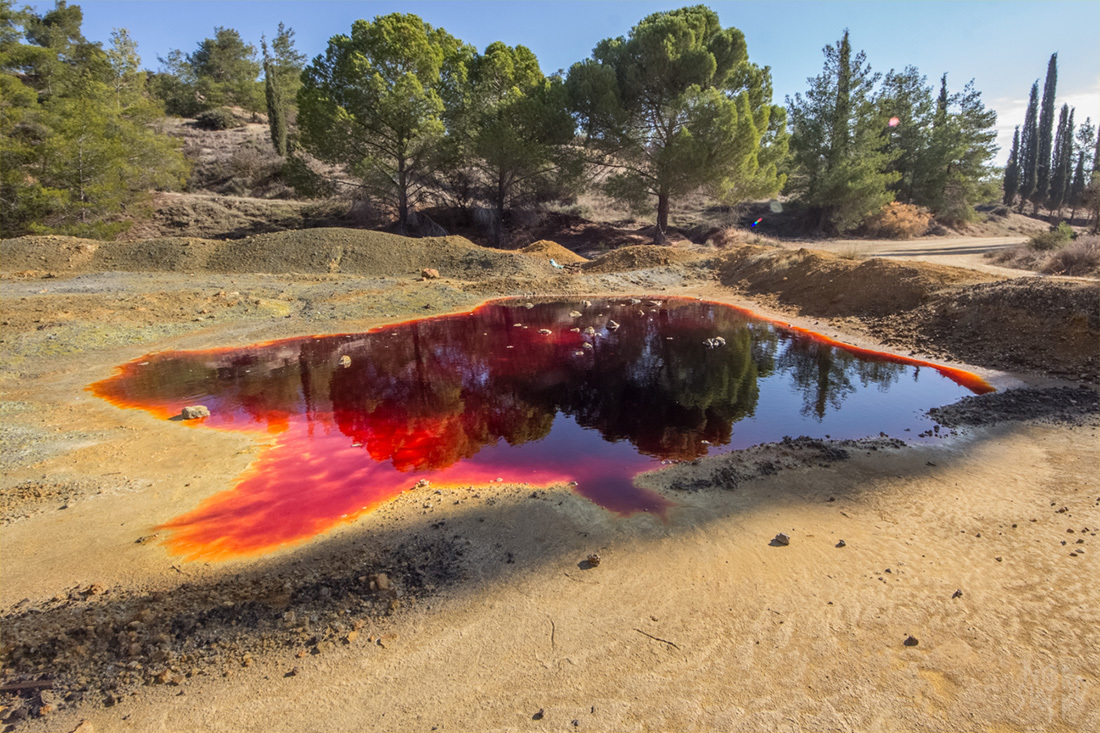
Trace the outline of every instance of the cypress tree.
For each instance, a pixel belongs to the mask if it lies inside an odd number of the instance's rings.
[[[269,55],[266,40],[261,39],[263,54],[263,63],[266,101],[270,134],[273,145],[277,153],[282,157],[287,156],[287,120],[286,105],[278,82],[274,63]]]
[[[1077,163],[1070,191],[1069,202],[1071,207],[1070,222],[1074,219],[1077,209],[1082,203],[1085,189],[1084,172],[1084,151],[1079,151],[1077,159]]]
[[[1018,211],[1022,212],[1025,204],[1036,189],[1037,161],[1037,143],[1038,81],[1032,87],[1021,139],[1021,161],[1019,194],[1020,200]]]
[[[1072,162],[1073,142],[1073,111],[1069,109],[1068,104],[1064,104],[1061,110],[1053,154],[1053,162],[1047,206],[1052,216],[1060,209],[1066,198]]]
[[[1052,167],[1052,143],[1054,127],[1054,113],[1057,79],[1057,52],[1049,60],[1038,124],[1037,168],[1036,187],[1032,195],[1035,213],[1038,213],[1040,202],[1044,201],[1048,196]]]
[[[1003,203],[1009,207],[1013,204],[1016,194],[1019,189],[1020,163],[1019,159],[1020,131],[1019,125],[1015,129],[1011,152],[1005,170],[1003,186],[1004,190]]]

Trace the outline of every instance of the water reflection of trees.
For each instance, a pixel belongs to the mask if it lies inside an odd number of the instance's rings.
[[[852,352],[804,337],[786,336],[780,340],[779,354],[775,359],[776,369],[791,375],[793,389],[801,394],[803,399],[801,414],[823,419],[828,409],[839,409],[846,398],[856,391],[855,379],[864,387],[874,385],[884,390],[897,381],[907,368],[904,364],[882,360],[863,358]]]
[[[759,379],[775,371],[788,372],[805,401],[803,412],[821,417],[855,389],[854,382],[884,385],[896,381],[904,365],[859,360],[855,355],[804,338],[784,335],[729,308],[690,301],[673,301],[660,308],[600,303],[573,318],[574,304],[494,305],[475,314],[415,322],[369,334],[293,340],[254,349],[154,356],[147,367],[127,366],[123,376],[102,385],[104,395],[145,406],[204,400],[212,409],[211,426],[257,421],[276,427],[297,415],[313,428],[337,429],[379,461],[390,461],[400,470],[443,468],[501,440],[517,445],[546,437],[558,411],[611,441],[629,441],[642,453],[663,457],[687,458],[705,454],[707,444],[728,444],[735,423],[756,411]],[[727,340],[724,347],[710,350],[702,342],[719,334]],[[622,325],[615,331],[607,328],[611,318]],[[340,366],[341,356],[350,356],[350,366]],[[590,325],[595,335],[582,333]]]

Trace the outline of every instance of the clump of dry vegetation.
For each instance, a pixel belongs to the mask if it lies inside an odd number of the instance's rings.
[[[932,220],[932,214],[926,208],[894,201],[885,205],[865,223],[865,230],[869,236],[888,239],[907,239],[923,234],[927,231]]]
[[[1100,274],[1100,235],[1080,235],[1074,239],[1068,226],[1063,224],[1051,231],[1038,234],[1026,243],[990,255],[995,263],[1011,267],[1041,272],[1054,275],[1087,276]]]

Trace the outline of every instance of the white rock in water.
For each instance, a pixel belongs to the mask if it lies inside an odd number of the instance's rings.
[[[200,405],[184,407],[181,412],[181,416],[184,420],[188,420],[209,417],[210,413],[209,409],[205,406]]]
[[[339,362],[340,366],[345,368],[350,367],[351,363],[351,359],[349,355],[344,355],[340,357]]]
[[[575,310],[570,312],[570,317],[574,318],[581,317],[582,313],[578,311]]]

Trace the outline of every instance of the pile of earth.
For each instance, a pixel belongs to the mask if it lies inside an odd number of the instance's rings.
[[[739,288],[749,294],[771,296],[782,306],[796,306],[803,315],[834,317],[855,316],[880,316],[918,307],[947,286],[962,285],[999,279],[995,276],[967,269],[924,263],[901,263],[878,258],[855,260],[825,252],[800,249],[796,251],[743,244],[720,256],[715,263],[719,281],[726,286]]]
[[[56,236],[28,236],[0,242],[0,258],[5,271],[44,271],[69,274],[104,271],[157,272],[280,273],[335,273],[387,276],[415,275],[425,268],[434,268],[443,277],[468,280],[502,276],[545,277],[556,272],[547,259],[481,247],[463,238],[454,236],[413,239],[383,232],[341,228],[322,228],[263,234],[236,240],[215,240],[173,237],[131,242],[108,242]]]
[[[652,245],[636,245],[615,249],[584,264],[581,269],[588,274],[602,274],[661,267],[700,261],[706,257],[695,250]]]
[[[521,253],[542,258],[548,260],[553,259],[559,264],[585,263],[589,260],[551,240],[540,240],[519,250]]]

